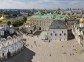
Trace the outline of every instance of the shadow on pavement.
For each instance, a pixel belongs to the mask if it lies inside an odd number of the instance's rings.
[[[35,36],[36,35],[40,35],[42,31],[36,31],[33,35]]]
[[[69,31],[68,29],[68,40],[76,39],[75,38],[75,37],[70,29]]]
[[[4,62],[32,62],[33,56],[35,56],[35,53],[27,48],[25,46],[24,48],[21,52],[14,56],[8,59],[3,61]]]

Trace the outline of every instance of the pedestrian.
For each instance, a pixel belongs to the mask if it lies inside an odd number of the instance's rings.
[[[34,43],[37,47],[36,41],[34,41]]]

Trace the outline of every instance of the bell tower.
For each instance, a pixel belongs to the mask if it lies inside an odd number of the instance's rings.
[[[82,17],[79,22],[80,22],[80,26],[81,28],[84,27],[84,17]]]

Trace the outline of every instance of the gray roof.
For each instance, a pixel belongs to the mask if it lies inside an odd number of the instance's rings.
[[[56,21],[53,21],[50,26],[49,29],[67,29],[67,27],[65,23],[66,22],[64,22],[60,20]]]
[[[67,24],[73,24],[78,22],[74,20],[67,20]]]
[[[83,31],[84,33],[84,27],[80,28],[82,27],[79,27],[80,31]]]
[[[80,25],[78,24],[76,24],[76,28],[83,32],[84,34],[84,27],[80,27]]]

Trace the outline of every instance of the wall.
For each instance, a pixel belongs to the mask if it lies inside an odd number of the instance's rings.
[[[23,42],[22,37],[15,37],[17,38],[7,39],[9,40],[0,41],[0,58],[7,58],[7,53],[10,52],[11,54],[12,55],[18,51],[23,47]],[[4,57],[3,55],[4,53]]]
[[[52,41],[67,41],[68,34],[67,33],[67,29],[49,29],[48,34],[48,39]],[[52,37],[51,35],[52,32]],[[65,32],[65,36],[64,34]],[[56,33],[56,37],[55,35]],[[61,33],[61,37],[60,35]],[[63,31],[63,32],[62,33],[62,31]]]
[[[38,26],[36,27],[41,27],[41,30],[48,30],[50,25],[51,25],[51,24],[53,20],[47,19],[32,19],[30,20],[31,22],[32,27],[34,25]]]

